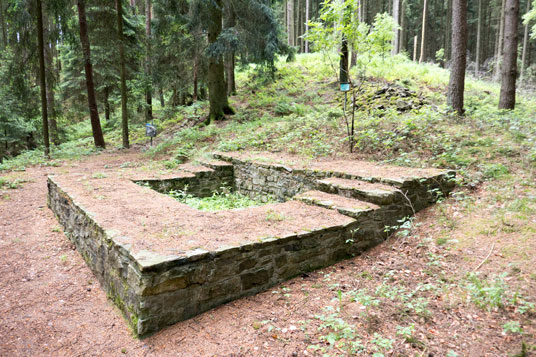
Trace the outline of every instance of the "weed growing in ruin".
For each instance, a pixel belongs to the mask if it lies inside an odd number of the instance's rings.
[[[196,209],[204,211],[215,211],[251,207],[274,202],[272,198],[268,197],[264,202],[259,199],[254,199],[236,192],[232,192],[229,188],[223,187],[220,192],[213,193],[212,196],[203,198],[196,197],[182,190],[171,190],[169,193],[170,196],[187,205]]]

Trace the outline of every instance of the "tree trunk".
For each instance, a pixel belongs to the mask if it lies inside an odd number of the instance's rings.
[[[157,89],[159,89],[159,95],[161,107],[164,108],[165,106],[165,100],[163,90],[161,86]]]
[[[525,23],[524,30],[523,46],[521,63],[520,80],[520,85],[522,85],[524,75],[525,65],[526,67],[527,50],[529,45],[528,41],[529,35],[529,23],[528,21]],[[529,13],[531,8],[531,0],[527,0],[527,4],[526,13]]]
[[[448,90],[447,103],[459,115],[463,115],[464,111],[464,91],[466,64],[467,38],[467,0],[453,0],[452,7],[453,11],[452,16],[452,24],[455,31],[452,31],[452,57],[451,72]]]
[[[479,73],[480,60],[481,46],[481,39],[482,17],[482,0],[478,0],[478,9],[477,34],[476,51],[475,70],[475,77],[477,77]]]
[[[57,146],[60,144],[59,139],[56,117],[55,100],[55,93],[56,75],[54,71],[54,62],[55,42],[50,37],[51,32],[49,26],[54,26],[53,21],[51,25],[45,15],[44,39],[45,37],[47,44],[44,51],[46,72],[47,107],[49,128],[49,135],[53,144]]]
[[[6,48],[7,48],[8,41],[7,36],[7,32],[6,25],[4,17],[4,11],[3,2],[4,1],[0,0],[0,20],[2,28],[2,42],[4,50]]]
[[[400,15],[400,22],[401,26],[400,35],[400,39],[398,51],[399,53],[406,50],[407,48],[407,38],[406,21],[405,16],[406,18],[406,9],[405,11],[406,4],[406,0],[402,0],[401,4]]]
[[[300,44],[299,34],[300,28],[299,20],[300,16],[300,0],[295,0],[294,17],[295,17],[294,22],[294,40],[295,46],[299,46]],[[296,51],[301,52],[300,48],[299,47]]]
[[[288,30],[287,28],[288,34],[288,44],[289,46],[293,46],[295,45],[294,40],[294,0],[287,0],[287,12]]]
[[[309,14],[310,0],[305,0],[305,35],[308,35],[309,29]],[[305,42],[305,53],[309,53],[309,42],[307,39]]]
[[[413,46],[414,44],[413,53],[413,61],[415,62],[417,59],[418,40],[418,36],[416,34],[414,37],[414,41]]]
[[[504,43],[504,49],[502,71],[501,87],[499,105],[499,109],[515,109],[516,86],[517,64],[517,56],[518,34],[517,29],[518,25],[519,5],[519,0],[506,0],[505,10]]]
[[[45,51],[46,56],[47,72],[47,78],[46,82],[47,86],[47,109],[49,113],[49,122],[51,138],[54,145],[60,145],[56,116],[55,103],[55,93],[54,86],[55,82],[53,78],[54,75],[53,70],[53,62],[52,55],[50,51]]]
[[[493,79],[496,81],[498,80],[501,73],[501,63],[503,59],[503,46],[504,48],[503,42],[504,38],[505,18],[505,12],[506,0],[502,0],[502,4],[501,8],[499,28],[499,36],[497,40],[497,46],[495,60],[495,66]]]
[[[145,117],[147,123],[153,120],[152,101],[152,79],[151,56],[151,18],[152,20],[151,11],[151,0],[145,0],[145,13],[146,47],[145,69],[146,81],[146,91],[145,95],[146,99],[146,104]]]
[[[394,37],[392,51],[392,55],[394,55],[398,54],[399,49],[400,35],[400,31],[399,27],[400,21],[400,0],[393,0],[393,17],[396,24],[395,32]]]
[[[84,60],[87,94],[88,94],[88,103],[95,147],[105,148],[105,144],[100,122],[97,106],[93,77],[93,72],[91,60],[90,49],[85,9],[85,0],[77,0],[78,14],[79,18],[80,36],[84,59]]]
[[[45,61],[44,53],[45,51],[44,43],[44,39],[42,7],[41,0],[36,0],[37,10],[37,23],[38,39],[39,61],[39,71],[40,87],[41,97],[42,119],[43,133],[44,149],[45,157],[49,158],[50,154],[50,149],[48,123],[47,103],[46,86]]]
[[[123,20],[122,4],[122,0],[116,0],[117,19],[117,23],[119,42],[120,71],[121,93],[122,122],[122,142],[124,148],[129,148],[129,139],[128,116],[127,98],[126,75],[126,63],[124,47]]]
[[[421,45],[421,49],[419,63],[421,63],[426,60],[425,59],[425,49],[426,29],[426,22],[427,4],[427,0],[424,0],[423,8],[422,23]]]
[[[198,60],[197,47],[194,48],[193,70],[193,102],[196,102],[198,99]]]
[[[223,120],[225,114],[232,114],[233,112],[228,103],[228,98],[225,84],[223,60],[221,56],[217,57],[210,56],[209,60],[208,73],[209,99],[210,109],[209,116],[207,119],[207,123],[216,120]],[[208,41],[209,45],[215,44],[222,30],[222,0],[214,0],[212,5],[209,8],[209,14],[210,22],[208,28]]]
[[[104,90],[104,100],[105,118],[108,123],[110,119],[110,110],[109,97],[110,91],[109,87],[105,87]]]
[[[235,69],[235,57],[234,50],[224,56],[225,60],[225,66],[227,89],[228,96],[236,94]],[[236,25],[236,21],[235,14],[231,6],[225,6],[224,27],[227,29],[232,28]]]
[[[348,42],[345,36],[343,34],[342,39],[340,57],[340,83],[349,83],[348,72],[349,53],[348,52]]]
[[[447,62],[452,59],[452,55],[451,50],[452,48],[451,44],[453,28],[452,25],[452,0],[448,0],[446,3],[446,12],[445,27],[445,31],[444,29],[445,35],[444,39],[445,41],[444,45],[445,51],[445,67],[447,67]]]

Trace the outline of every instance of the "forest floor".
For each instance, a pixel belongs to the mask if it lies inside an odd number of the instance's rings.
[[[496,111],[498,86],[475,81],[468,81],[465,119],[454,118],[443,110],[443,96],[447,73],[431,66],[418,66],[404,61],[390,66],[371,64],[371,75],[379,79],[363,96],[363,105],[368,107],[357,123],[356,136],[358,151],[355,155],[345,154],[344,127],[330,75],[313,57],[303,57],[295,64],[280,68],[278,81],[254,92],[244,86],[232,100],[239,113],[230,121],[198,129],[188,129],[171,134],[180,121],[175,117],[158,124],[165,131],[152,149],[109,150],[79,157],[92,143],[86,139],[80,147],[69,147],[70,153],[47,164],[28,155],[1,167],[0,189],[0,355],[35,355],[230,356],[302,356],[306,355],[447,356],[507,356],[536,354],[536,189],[535,100],[520,98],[516,112]],[[113,306],[78,252],[72,247],[46,203],[46,176],[76,167],[101,172],[106,165],[130,164],[158,159],[171,168],[192,155],[215,150],[278,150],[307,157],[362,159],[415,167],[437,167],[458,169],[459,187],[447,199],[419,213],[382,244],[361,255],[332,266],[303,275],[254,296],[236,300],[140,340],[134,337],[118,310]],[[378,88],[394,82],[414,90],[409,105],[415,108],[405,114],[393,109],[408,104],[408,99],[396,104],[400,96],[378,103]],[[180,113],[181,120],[196,115],[196,108]],[[117,131],[107,132],[108,136],[120,138]],[[29,160],[23,168],[20,160]]]

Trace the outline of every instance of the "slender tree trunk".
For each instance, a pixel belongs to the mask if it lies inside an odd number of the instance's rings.
[[[418,36],[416,34],[414,37],[414,41],[413,46],[414,44],[413,53],[413,61],[415,62],[417,59],[418,40]]]
[[[452,9],[453,9],[452,20],[453,28],[457,30],[452,31],[452,57],[451,72],[448,90],[447,103],[451,108],[461,116],[464,112],[464,90],[466,66],[467,38],[467,0],[453,0]]]
[[[499,28],[499,36],[497,42],[496,60],[495,65],[494,76],[494,80],[497,81],[501,73],[501,63],[503,59],[503,49],[505,21],[505,12],[506,0],[502,0]]]
[[[288,0],[287,2],[288,20],[288,24],[289,44],[291,46],[295,46],[295,40],[294,42],[295,36],[294,29],[295,25],[294,14],[294,0]]]
[[[146,107],[145,114],[146,122],[150,122],[153,118],[152,103],[152,79],[151,56],[151,18],[152,20],[151,11],[151,0],[145,0],[145,16],[146,44],[145,73],[147,82],[146,93],[145,92],[146,100]]]
[[[308,35],[309,29],[309,16],[310,0],[305,0],[305,34]],[[309,42],[307,39],[305,42],[305,53],[309,53]]]
[[[300,0],[294,0],[298,3],[295,3],[294,16],[295,16],[294,35],[294,40],[295,46],[300,46],[299,32],[300,30]],[[298,52],[301,52],[301,48],[298,48]]]
[[[529,23],[528,21],[525,23],[524,30],[523,46],[521,63],[520,80],[520,85],[522,85],[524,77],[524,73],[525,69],[528,49],[529,45],[528,41],[529,35]],[[529,13],[531,8],[531,0],[527,0],[527,4],[526,13]]]
[[[233,112],[228,103],[228,98],[225,84],[223,60],[221,56],[215,57],[211,56],[209,59],[208,72],[209,99],[210,107],[210,112],[207,121],[209,123],[215,120],[223,120],[225,114],[232,114]],[[210,21],[208,27],[208,43],[210,45],[216,42],[222,30],[222,0],[214,0],[209,9],[209,15]]]
[[[401,4],[400,17],[400,22],[401,26],[400,35],[401,41],[400,39],[398,51],[399,53],[406,50],[407,46],[407,36],[406,21],[405,16],[406,18],[406,0],[402,0]]]
[[[7,36],[7,32],[6,25],[4,17],[4,9],[3,2],[4,1],[0,0],[0,20],[2,28],[2,42],[4,50],[6,47],[7,49],[8,40]]]
[[[482,0],[478,0],[478,9],[477,34],[476,51],[475,70],[475,77],[477,77],[479,73],[480,60],[481,48],[481,40],[482,18]]]
[[[349,83],[348,72],[349,53],[348,50],[348,42],[345,36],[343,34],[342,39],[340,57],[340,83]]]
[[[197,102],[198,98],[198,58],[197,47],[194,48],[193,70],[193,102]]]
[[[165,102],[163,90],[161,86],[157,89],[159,90],[159,95],[161,107],[164,108],[165,106]]]
[[[445,51],[445,67],[447,67],[447,62],[452,59],[452,55],[451,51],[452,47],[451,45],[452,33],[452,0],[448,0],[445,5],[446,5],[446,9],[445,30],[444,28],[445,35],[444,39],[445,41],[444,45]]]
[[[234,50],[224,56],[225,60],[225,67],[227,87],[227,93],[229,96],[236,94],[235,69],[235,57]],[[236,21],[235,14],[231,6],[225,6],[224,21],[224,27],[227,29],[232,28],[236,25]]]
[[[515,109],[516,93],[517,57],[518,33],[519,0],[506,0],[505,11],[504,42],[504,49],[500,97],[499,104],[499,109]]]
[[[427,0],[424,0],[423,8],[422,23],[421,45],[421,49],[419,63],[421,63],[425,60],[425,56],[426,30]]]
[[[293,46],[292,40],[293,34],[293,0],[287,0],[286,5],[286,11],[287,31],[288,37],[287,41],[289,46]]]
[[[41,0],[36,0],[37,10],[37,24],[38,36],[39,58],[39,64],[40,72],[39,70],[40,86],[41,98],[42,120],[43,131],[44,149],[45,157],[49,158],[50,154],[50,149],[48,123],[47,103],[46,86],[45,59],[44,54],[45,50],[44,43],[43,19],[42,8]]]
[[[104,100],[105,118],[108,123],[110,119],[110,108],[109,97],[110,91],[109,87],[105,87],[104,90]]]
[[[47,70],[47,78],[46,82],[47,86],[47,107],[49,114],[49,122],[51,138],[54,145],[60,145],[56,116],[55,101],[55,93],[54,86],[55,82],[53,78],[54,75],[53,70],[53,62],[52,55],[49,51],[45,51],[46,56]]]
[[[400,0],[393,0],[393,17],[396,24],[397,25],[395,31],[392,50],[392,55],[394,55],[398,54],[399,49],[400,35],[400,31],[399,27],[400,21]]]
[[[128,115],[127,97],[126,74],[126,63],[124,47],[123,21],[122,0],[116,0],[117,20],[119,43],[120,70],[121,94],[122,122],[122,140],[124,148],[129,148],[129,138]]]
[[[56,117],[55,100],[55,88],[56,78],[54,70],[54,62],[55,42],[49,38],[51,32],[49,26],[54,26],[53,22],[50,24],[46,16],[45,17],[44,37],[47,43],[44,50],[46,73],[47,106],[49,129],[49,135],[53,144],[57,146],[60,144],[59,139]]]
[[[97,106],[93,77],[93,72],[91,60],[90,47],[86,17],[85,6],[85,0],[77,0],[78,14],[79,18],[80,36],[84,59],[84,60],[87,94],[88,94],[88,103],[95,147],[105,148],[105,144],[100,122]]]

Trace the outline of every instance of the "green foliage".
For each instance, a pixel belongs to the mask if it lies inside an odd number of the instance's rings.
[[[324,333],[319,339],[328,343],[328,348],[324,345],[311,345],[307,348],[317,351],[326,352],[328,349],[333,351],[334,347],[346,352],[349,355],[357,354],[366,351],[366,347],[362,343],[361,338],[355,325],[347,323],[344,319],[340,317],[339,312],[334,309],[330,306],[324,308],[325,314],[315,316],[321,323],[318,329]]]
[[[386,55],[391,49],[394,31],[397,26],[393,18],[386,13],[376,15],[372,26],[358,20],[356,17],[359,11],[358,6],[358,2],[350,0],[340,1],[325,1],[320,11],[320,15],[318,20],[309,23],[309,33],[304,37],[308,40],[311,41],[315,50],[323,52],[326,59],[331,61],[330,54],[339,48],[343,37],[348,41],[348,44],[357,55],[357,67],[360,71],[365,71],[368,63],[372,56],[379,55],[383,61]]]
[[[220,192],[214,192],[211,197],[202,198],[196,197],[183,191],[177,191],[173,190],[169,192],[169,195],[181,202],[189,206],[202,211],[215,211],[258,206],[264,204],[271,203],[273,202],[270,198],[265,203],[258,199],[251,199],[250,197],[237,193],[230,192],[230,188],[222,187]]]
[[[510,333],[521,334],[523,333],[523,329],[522,329],[519,321],[509,321],[503,324],[503,329],[505,333]]]
[[[505,280],[506,273],[501,274],[490,280],[485,279],[481,279],[477,273],[469,273],[466,278],[467,282],[464,287],[468,293],[468,298],[479,307],[489,311],[509,307],[515,307],[519,313],[524,313],[534,310],[534,303],[528,301],[517,292],[513,293],[509,288]]]
[[[21,187],[24,182],[24,180],[18,179],[14,179],[12,180],[4,177],[0,177],[0,189],[6,188],[11,189],[17,189]]]
[[[506,296],[507,286],[504,280],[505,274],[495,277],[494,281],[490,282],[486,280],[481,280],[478,275],[474,273],[470,273],[467,277],[467,281],[466,288],[469,293],[470,300],[480,307],[490,310],[503,307],[506,303]]]
[[[413,338],[413,334],[415,331],[415,326],[413,323],[408,326],[402,327],[404,326],[397,326],[396,329],[396,334],[403,337],[406,341],[407,342],[411,342],[412,338]]]
[[[7,170],[24,171],[26,167],[35,165],[58,166],[61,164],[61,160],[72,159],[78,159],[83,156],[98,152],[93,145],[92,138],[88,138],[77,141],[71,141],[52,148],[50,155],[51,160],[46,160],[42,148],[38,149],[25,151],[15,157],[5,160],[0,165],[0,171]]]
[[[523,19],[525,24],[529,24],[531,21],[535,21],[536,19],[536,0],[533,0],[533,3],[532,8],[528,13],[523,16]],[[531,33],[531,37],[532,39],[536,39],[536,24],[533,24],[532,27]]]

